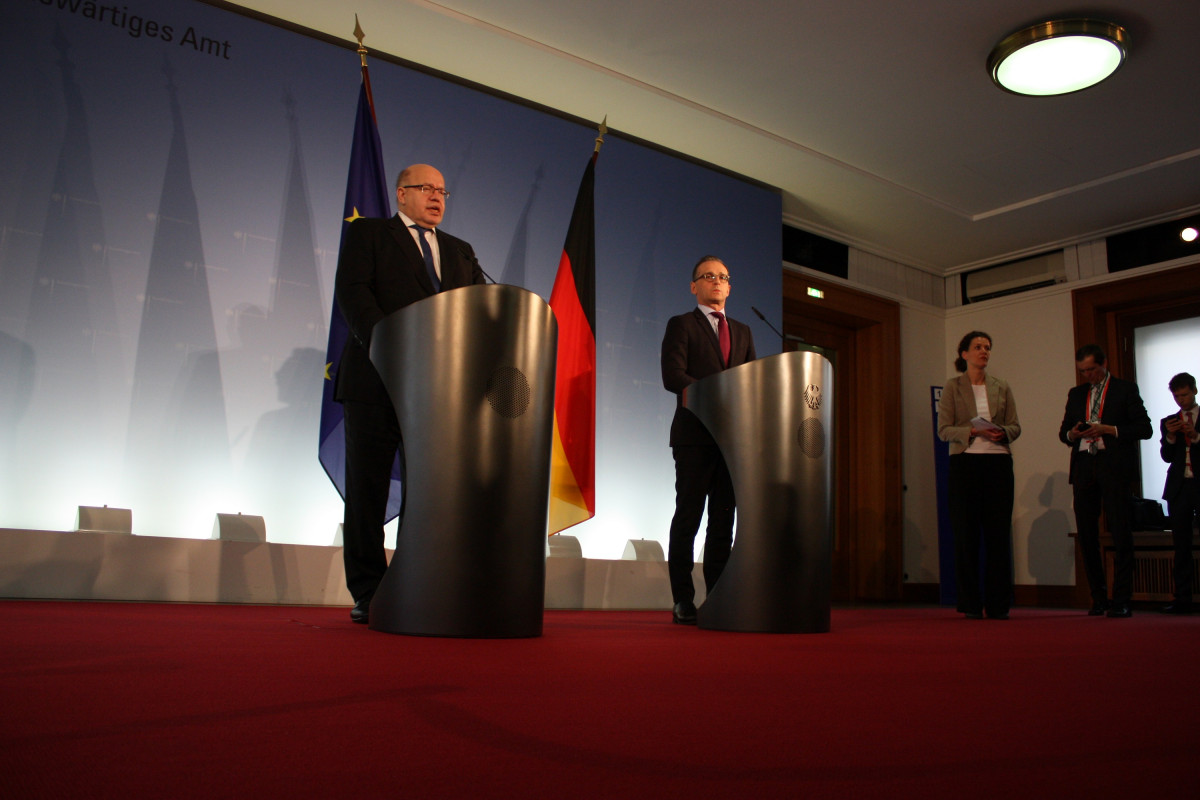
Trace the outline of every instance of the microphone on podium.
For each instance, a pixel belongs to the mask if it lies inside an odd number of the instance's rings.
[[[751,306],[751,310],[780,338],[782,347],[789,341],[800,343],[806,343],[805,339],[797,335],[784,335],[773,325],[765,317],[755,306]]]
[[[459,248],[460,256],[469,263],[478,268],[485,278],[492,284],[496,285],[499,283],[493,277],[482,268],[474,254],[461,246]]]

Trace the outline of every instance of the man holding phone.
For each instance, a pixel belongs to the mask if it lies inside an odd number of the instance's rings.
[[[1138,480],[1138,441],[1153,436],[1153,428],[1136,383],[1116,378],[1108,372],[1104,350],[1092,343],[1077,350],[1075,358],[1078,373],[1086,382],[1069,390],[1059,438],[1071,448],[1070,473],[1078,538],[1093,604],[1088,614],[1119,618],[1131,616],[1133,564],[1134,560],[1131,515],[1133,488]],[[1102,509],[1116,550],[1112,598],[1109,602],[1099,538],[1099,520]]]
[[[1200,414],[1197,404],[1197,387],[1195,377],[1183,371],[1170,379],[1169,388],[1181,411],[1161,419],[1160,456],[1169,465],[1163,495],[1168,504],[1174,551],[1173,575],[1174,585],[1174,601],[1160,610],[1169,614],[1187,614],[1192,612],[1192,589],[1193,567],[1192,546],[1194,521],[1200,504],[1200,436],[1197,432]]]

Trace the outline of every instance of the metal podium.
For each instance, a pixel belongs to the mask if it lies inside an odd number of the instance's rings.
[[[542,634],[557,326],[549,306],[539,296],[511,285],[478,285],[447,291],[400,309],[375,325],[369,354],[393,401],[401,431],[406,462],[403,518],[393,558],[370,606],[371,629],[404,634],[462,637],[530,637]]]
[[[709,629],[752,632],[817,633],[829,632],[832,567],[832,500],[833,368],[828,360],[814,352],[790,352],[749,362],[701,380],[688,387],[685,402],[713,434],[730,470],[736,498],[736,540],[723,574],[698,610],[698,626]]]

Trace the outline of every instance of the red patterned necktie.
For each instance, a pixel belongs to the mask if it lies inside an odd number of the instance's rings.
[[[730,357],[731,347],[731,342],[728,324],[723,313],[719,312],[713,312],[712,316],[718,319],[718,337],[723,360],[723,366],[728,366]]]
[[[1185,477],[1194,477],[1195,475],[1191,457],[1191,443],[1187,435],[1183,435],[1183,439],[1185,450]],[[1185,417],[1194,429],[1196,420],[1196,409],[1194,408],[1184,413]]]

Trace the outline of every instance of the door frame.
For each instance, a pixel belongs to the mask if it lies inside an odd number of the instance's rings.
[[[1200,316],[1200,301],[1194,288],[1200,286],[1200,259],[1189,263],[1152,273],[1078,289],[1072,291],[1075,349],[1091,343],[1099,344],[1105,351],[1110,371],[1115,375],[1137,381],[1133,345],[1133,330],[1143,325]],[[1077,578],[1074,595],[1075,605],[1085,607],[1090,601],[1086,582]],[[1083,575],[1082,559],[1076,546],[1076,575]],[[1152,487],[1148,495],[1144,486],[1142,496],[1156,496]],[[1144,392],[1150,387],[1138,387]]]
[[[833,598],[839,601],[897,601],[903,598],[903,503],[901,425],[900,305],[894,301],[861,292],[831,281],[785,268],[783,274],[783,330],[785,338],[793,335],[836,352],[834,376],[835,399],[834,448],[835,524]],[[808,292],[811,287],[822,294],[819,298]]]

